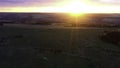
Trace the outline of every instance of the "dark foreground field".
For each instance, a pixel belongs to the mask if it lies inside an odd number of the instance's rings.
[[[43,28],[39,29],[30,29],[10,27],[2,26],[4,27],[0,27],[0,68],[120,68],[120,48],[114,45],[107,43],[102,42],[99,38],[99,37],[105,30],[109,31],[114,29],[106,28],[103,29],[99,28],[94,28],[70,29],[46,29]]]

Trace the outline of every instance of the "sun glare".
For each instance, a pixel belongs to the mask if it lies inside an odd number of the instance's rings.
[[[120,13],[120,5],[106,4],[100,2],[96,2],[98,3],[88,0],[64,0],[64,1],[59,3],[55,3],[55,5],[47,6],[37,6],[37,7],[35,6],[27,7],[27,10],[26,7],[12,7],[7,10],[0,10],[2,12],[6,12],[4,11],[9,12],[45,12],[52,13],[50,12],[56,13],[54,12],[58,13],[56,12],[60,13],[58,12],[62,13],[60,12],[67,13],[68,13],[72,15],[73,16],[78,16],[82,14],[89,13]],[[106,1],[109,2],[114,0],[99,0],[103,2],[105,1],[106,3]]]
[[[65,12],[72,14],[73,16],[80,15],[86,13],[120,13],[120,6],[110,5],[109,5],[105,4],[107,5],[98,3],[93,3],[87,0],[86,1],[80,0],[70,0],[68,3],[67,1],[63,7],[61,7],[64,13]]]
[[[83,8],[87,7],[86,6],[83,2],[79,1],[72,1],[67,3],[66,3],[64,7],[65,10],[63,11],[70,13],[74,14],[72,15],[77,15],[83,12]]]
[[[72,2],[67,5],[66,8],[68,11],[69,12],[75,14],[77,14],[81,12],[81,9],[80,8],[84,5],[82,3],[75,1],[77,2]]]
[[[73,17],[80,17],[84,16],[84,13],[71,13],[70,11],[69,15]]]

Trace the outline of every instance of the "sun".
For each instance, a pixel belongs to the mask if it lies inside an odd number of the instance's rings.
[[[81,9],[79,9],[83,7],[83,4],[81,2],[77,1],[73,1],[73,2],[68,3],[68,5],[66,5],[66,9],[69,13],[78,14],[81,12]]]
[[[85,2],[78,0],[71,0],[73,1],[66,2],[64,6],[63,4],[63,7],[61,7],[64,13],[65,12],[70,14],[70,16],[75,16],[73,17],[79,16],[83,16],[84,13],[90,9],[90,8]]]
[[[84,2],[77,0],[73,0],[75,1],[71,1],[64,4],[66,5],[63,7],[63,12],[69,13],[71,17],[72,16],[74,17],[83,16],[84,12],[88,10],[85,8],[88,8],[88,4],[87,6]]]
[[[61,0],[60,2],[56,2],[52,4],[43,6],[38,3],[36,4],[32,4],[26,8],[25,6],[21,7],[23,6],[10,7],[6,7],[5,10],[0,10],[0,12],[35,12],[50,13],[69,13],[74,16],[83,14],[84,12],[84,14],[89,13],[120,13],[120,4],[118,4],[119,2],[119,0],[116,4],[116,0],[115,1],[113,0]]]

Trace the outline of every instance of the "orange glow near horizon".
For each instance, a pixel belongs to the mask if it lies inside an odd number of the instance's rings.
[[[85,13],[120,13],[120,5],[113,5],[107,4],[109,5],[106,4],[94,3],[88,0],[83,0],[85,1],[81,0],[66,0],[66,1],[59,3],[55,4],[57,5],[49,6],[41,7],[39,6],[35,7],[37,6],[27,7],[13,7],[9,8],[8,6],[9,10],[0,10],[0,12],[47,12],[49,13],[54,12],[52,13],[57,12],[70,13],[75,15]]]

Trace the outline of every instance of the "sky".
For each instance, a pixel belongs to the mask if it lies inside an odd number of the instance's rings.
[[[0,0],[0,12],[76,12],[87,13],[91,12],[92,13],[96,12],[97,14],[97,12],[100,13],[120,13],[120,0]]]

